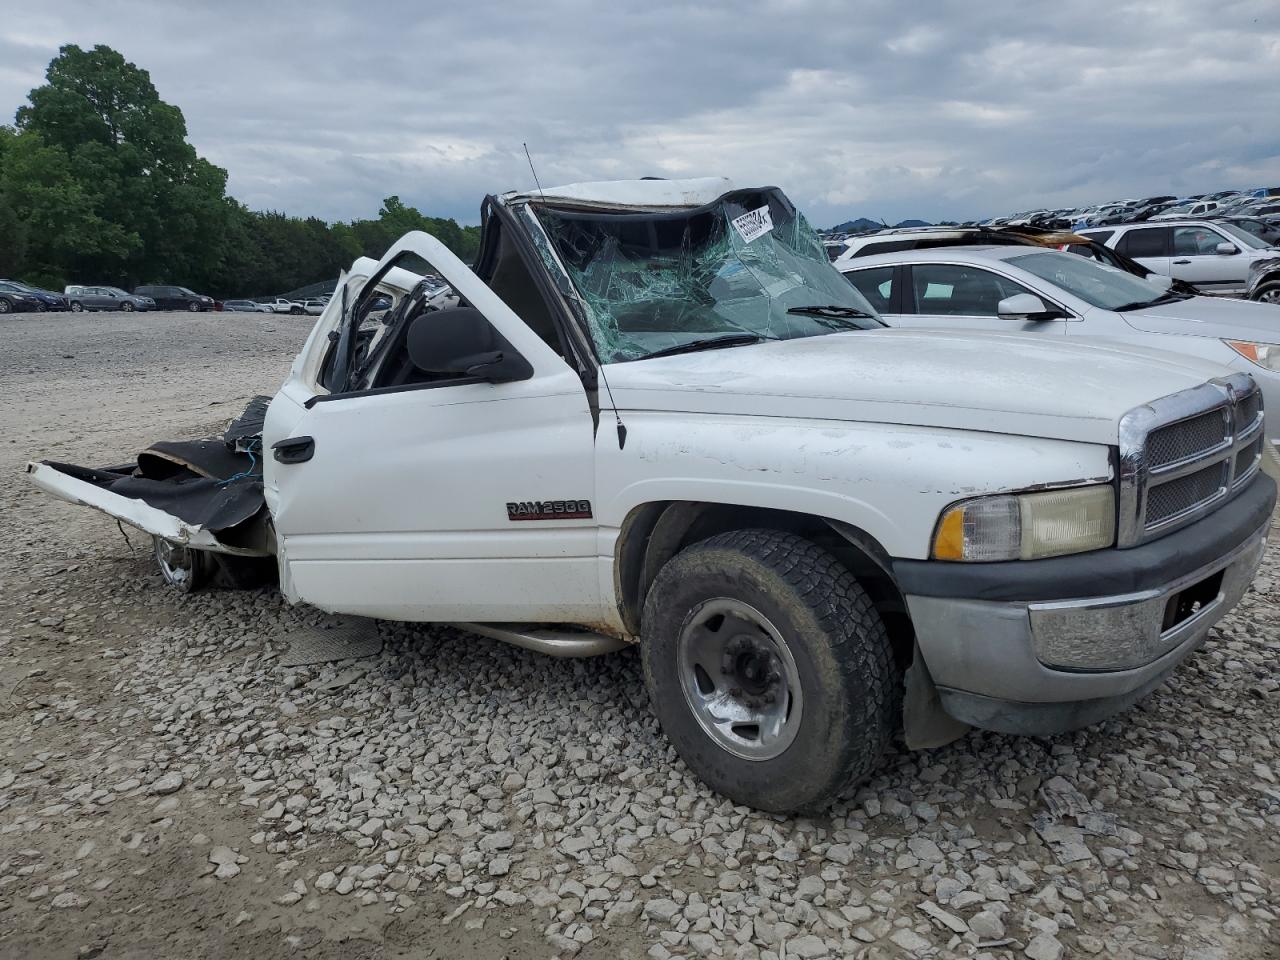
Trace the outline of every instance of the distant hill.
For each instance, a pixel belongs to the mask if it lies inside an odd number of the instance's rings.
[[[880,230],[886,226],[880,221],[872,220],[865,217],[861,217],[839,224],[831,228],[828,232],[839,233],[851,233]],[[932,226],[930,222],[917,219],[906,219],[892,226],[906,228]]]

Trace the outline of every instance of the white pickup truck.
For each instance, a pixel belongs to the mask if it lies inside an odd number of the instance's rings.
[[[260,404],[214,441],[156,444],[131,467],[97,470],[44,462],[29,466],[33,482],[56,496],[93,506],[153,534],[166,579],[190,588],[216,564],[223,574],[266,562],[288,598],[330,611],[403,621],[443,621],[554,655],[594,655],[638,643],[654,710],[681,756],[712,788],[744,804],[775,811],[819,808],[872,772],[898,729],[911,746],[937,746],[971,726],[1042,735],[1090,724],[1132,703],[1162,681],[1246,591],[1261,558],[1276,496],[1274,481],[1259,471],[1262,400],[1251,378],[1190,357],[1014,334],[885,329],[862,296],[831,267],[820,243],[782,191],[708,179],[585,184],[485,199],[482,250],[472,270],[426,233],[406,234],[381,261],[359,260],[345,276],[263,417]]]

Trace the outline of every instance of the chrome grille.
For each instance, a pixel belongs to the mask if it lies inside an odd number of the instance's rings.
[[[1221,461],[1199,471],[1151,488],[1148,496],[1146,516],[1148,528],[1167,522],[1213,499],[1225,491],[1228,477],[1228,464]]]
[[[1120,493],[1118,546],[1131,546],[1165,534],[1203,516],[1239,492],[1256,473],[1264,447],[1262,400],[1253,379],[1244,374],[1238,374],[1159,399],[1125,415],[1120,422]]]
[[[1226,408],[1216,410],[1154,430],[1147,439],[1148,464],[1151,469],[1157,469],[1203,455],[1226,442],[1230,435],[1230,419]]]
[[[1238,402],[1236,418],[1241,428],[1246,428],[1256,420],[1261,412],[1261,393],[1256,391]]]
[[[1259,467],[1263,450],[1264,438],[1259,436],[1238,453],[1237,452],[1234,471],[1234,484],[1238,486],[1247,481]]]

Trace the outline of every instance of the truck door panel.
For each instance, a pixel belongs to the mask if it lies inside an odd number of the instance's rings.
[[[291,438],[312,437],[312,458],[292,465],[266,459],[267,498],[277,533],[282,582],[289,595],[325,609],[401,620],[566,622],[599,620],[600,603],[594,511],[594,425],[581,379],[453,255],[427,234],[410,234],[387,254],[386,264],[408,240],[457,293],[473,306],[533,365],[532,378],[511,382],[434,382],[395,390],[331,395],[299,378],[319,364],[299,361],[269,411],[263,446]],[[307,349],[325,350],[326,337],[313,337]]]

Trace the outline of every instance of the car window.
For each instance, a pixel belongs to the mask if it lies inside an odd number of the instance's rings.
[[[879,313],[889,312],[892,304],[894,267],[888,266],[850,272],[846,275],[849,280]]]
[[[1006,262],[1011,266],[1025,271],[1097,307],[1110,310],[1118,307],[1157,300],[1165,291],[1138,277],[1098,262],[1056,251],[1044,251],[1009,258]]]
[[[1228,241],[1215,231],[1207,227],[1197,226],[1183,226],[1173,228],[1173,256],[1196,256],[1215,255],[1218,244]]]
[[[999,301],[1017,294],[1032,293],[1023,286],[982,268],[965,265],[937,264],[917,264],[912,267],[912,284],[916,310],[918,314],[969,316],[997,316]]]
[[[1116,232],[1113,230],[1103,230],[1101,231],[1090,231],[1086,236],[1100,243],[1104,243]]]
[[[1115,247],[1120,253],[1135,258],[1168,256],[1168,228],[1142,228],[1128,231],[1120,238]]]

